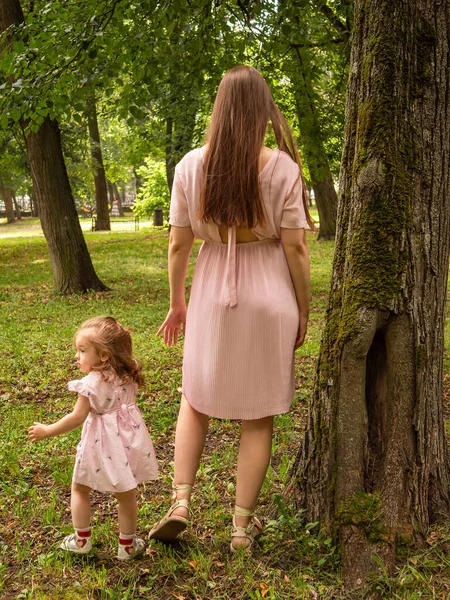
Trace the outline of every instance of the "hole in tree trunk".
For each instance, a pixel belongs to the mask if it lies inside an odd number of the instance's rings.
[[[384,452],[384,441],[386,433],[387,393],[387,352],[383,330],[377,330],[366,358],[366,384],[365,391],[368,422],[368,444],[365,471],[365,491],[370,493],[379,488],[379,481],[382,470],[382,464]]]

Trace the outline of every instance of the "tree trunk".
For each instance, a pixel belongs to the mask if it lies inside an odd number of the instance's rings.
[[[336,219],[337,195],[329,166],[324,153],[325,164],[319,165],[313,163],[312,160],[307,160],[308,167],[310,172],[315,202],[318,210],[320,223],[319,230],[318,239],[334,240],[336,231]]]
[[[42,228],[48,244],[53,269],[55,290],[63,293],[84,292],[91,290],[101,291],[108,289],[98,278],[94,270],[81,229],[63,158],[58,124],[47,117],[38,132],[29,134],[26,140],[35,193],[35,200],[41,220]]]
[[[15,222],[14,208],[13,203],[13,195],[12,190],[5,185],[1,179],[0,181],[0,194],[2,198],[5,205],[5,209],[7,221],[8,224]]]
[[[342,552],[344,581],[349,588],[360,586],[377,567],[372,557],[378,555],[392,575],[396,553],[400,546],[422,541],[431,522],[449,517],[449,469],[443,419],[443,372],[444,326],[450,242],[450,157],[449,4],[425,0],[407,0],[397,4],[384,0],[355,0],[355,20],[346,113],[345,142],[341,170],[336,246],[327,318],[319,357],[318,372],[305,437],[294,467],[293,480],[299,505],[305,508],[308,520],[318,520],[335,535]]]
[[[191,151],[195,127],[196,111],[199,102],[197,98],[195,103],[190,97],[190,109],[181,116],[175,121],[169,116],[166,121],[166,142],[165,147],[166,173],[169,190],[171,191],[175,172],[175,166],[190,149]],[[180,98],[176,101],[182,105],[184,99]]]
[[[12,197],[16,215],[17,220],[22,220],[21,211],[17,201],[16,197],[14,193],[12,193]]]
[[[57,122],[47,117],[38,132],[26,134],[26,142],[35,195],[34,199],[41,219],[41,224],[48,246],[54,277],[54,291],[65,293],[107,290],[106,286],[98,278],[94,270],[81,229],[63,157],[59,128]],[[19,0],[3,0],[0,4],[0,33],[12,25],[22,23],[24,19]],[[26,123],[21,124],[25,129]]]
[[[97,215],[96,222],[96,230],[111,230],[108,203],[108,198],[105,172],[103,164],[101,146],[96,107],[95,93],[92,93],[89,100],[88,109],[88,123],[90,139],[91,155],[93,164],[96,202],[96,211]]]
[[[334,240],[336,229],[337,194],[335,190],[328,159],[326,153],[321,128],[316,113],[314,99],[311,94],[312,86],[307,84],[307,71],[300,50],[296,47],[292,53],[298,70],[293,77],[295,89],[295,97],[297,117],[302,141],[304,155],[310,172],[312,186],[314,190],[315,202],[318,210],[320,223],[318,239]]]
[[[28,192],[28,193],[30,200],[30,206],[31,216],[33,217],[37,217],[39,216],[36,204],[34,200],[34,191],[32,187]]]
[[[116,183],[111,183],[114,197],[117,200],[119,209],[119,214],[122,218],[124,216],[124,212],[123,207],[121,196],[120,194]]]
[[[171,117],[168,117],[166,121],[166,135],[165,152],[166,174],[169,189],[170,193],[172,189],[176,163],[174,162],[173,143],[173,121]]]
[[[107,185],[108,197],[109,205],[112,206],[114,199],[114,193],[112,185],[113,185],[109,179],[106,180]]]

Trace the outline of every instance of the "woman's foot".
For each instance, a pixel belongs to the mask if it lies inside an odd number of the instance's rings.
[[[174,486],[174,494],[173,496],[174,502],[166,514],[152,529],[149,535],[149,539],[154,539],[166,542],[173,542],[186,528],[188,524],[189,510],[189,500],[192,486],[188,484],[178,484]]]
[[[232,539],[230,545],[231,552],[235,553],[240,549],[244,549],[250,553],[255,538],[262,533],[263,528],[261,523],[257,518],[253,516],[253,511],[236,506],[234,515],[233,516],[233,524]]]

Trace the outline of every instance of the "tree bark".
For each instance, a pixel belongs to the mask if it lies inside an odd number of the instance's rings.
[[[166,121],[166,131],[165,154],[166,174],[168,185],[170,192],[172,189],[174,176],[176,163],[174,162],[173,143],[173,121],[171,117],[168,117]]]
[[[92,93],[89,100],[88,109],[88,122],[92,160],[93,164],[96,201],[96,211],[97,215],[96,222],[96,230],[111,230],[108,203],[108,198],[106,178],[102,156],[100,135],[99,131],[96,104],[95,93]]]
[[[107,183],[110,197],[110,201],[111,207],[115,199],[118,202],[119,214],[122,218],[124,216],[124,212],[121,197],[116,183],[113,183],[108,180],[107,179]]]
[[[320,223],[318,239],[334,240],[336,231],[337,195],[323,141],[323,136],[316,112],[315,102],[310,92],[311,86],[307,86],[307,71],[300,51],[297,47],[292,52],[298,70],[293,77],[295,89],[295,97],[297,117],[302,141],[304,155],[309,169],[316,205],[318,210]]]
[[[193,104],[191,99],[189,111],[186,112],[175,121],[169,116],[166,120],[166,142],[165,147],[166,173],[169,190],[171,191],[173,182],[176,165],[189,150],[191,150],[195,127],[196,111],[198,104],[198,100]],[[182,104],[183,100],[178,98],[178,103]]]
[[[21,211],[16,198],[15,194],[12,191],[12,197],[16,215],[17,220],[22,220],[22,218]]]
[[[444,326],[450,242],[450,122],[449,5],[428,0],[406,0],[398,4],[380,0],[356,0],[352,51],[346,113],[345,142],[341,170],[336,245],[327,317],[319,358],[318,371],[305,436],[292,473],[298,504],[305,508],[308,520],[319,520],[335,537],[342,551],[344,581],[349,589],[362,585],[377,566],[372,557],[378,555],[391,575],[398,548],[422,541],[431,523],[449,517],[449,467],[443,421],[443,372]]]
[[[102,291],[108,289],[98,278],[94,270],[81,229],[63,158],[58,124],[54,121],[46,118],[38,132],[29,134],[26,139],[30,165],[35,193],[34,199],[39,213],[44,234],[48,244],[54,275],[54,289],[62,293],[85,292],[91,290]]]
[[[15,218],[13,202],[13,194],[11,189],[6,186],[2,180],[0,180],[0,194],[2,198],[5,205],[5,211],[8,225],[15,222]]]
[[[28,191],[28,193],[30,200],[30,206],[31,216],[34,217],[39,217],[39,216],[36,204],[34,200],[34,191],[32,186]]]

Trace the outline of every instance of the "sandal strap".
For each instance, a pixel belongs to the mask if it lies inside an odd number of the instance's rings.
[[[234,515],[246,517],[252,517],[254,511],[252,510],[246,509],[235,505],[234,514]]]
[[[174,502],[170,507],[166,514],[166,517],[170,517],[177,508],[181,507],[185,508],[189,511],[189,501],[186,499],[179,499]]]
[[[172,498],[174,501],[165,516],[172,516],[173,511],[180,507],[187,509],[189,513],[189,499],[185,498],[177,499],[177,492],[187,492],[190,494],[193,486],[189,484],[174,484],[172,487],[173,491]]]
[[[172,499],[176,500],[177,498],[177,492],[188,492],[189,494],[192,492],[192,488],[193,486],[189,484],[174,484],[172,487],[173,492],[172,495]]]

